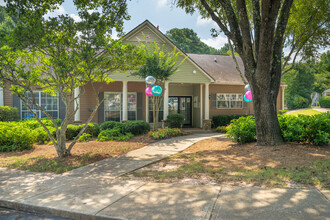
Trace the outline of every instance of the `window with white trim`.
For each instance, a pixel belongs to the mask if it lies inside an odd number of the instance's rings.
[[[104,113],[105,121],[121,121],[122,119],[122,93],[118,92],[105,92],[104,95]],[[136,120],[137,116],[137,94],[135,93],[128,93],[127,99],[128,99],[127,105],[128,115],[128,120]]]
[[[59,100],[57,96],[52,96],[42,92],[43,91],[33,91],[34,96],[37,104],[41,107],[49,114],[54,118],[59,118]],[[21,118],[23,119],[27,119],[34,118],[34,116],[25,105],[21,99]],[[46,115],[39,110],[35,105],[31,105],[32,109],[40,118],[46,118]],[[30,92],[26,92],[25,94],[28,98],[32,99],[32,95]]]
[[[3,87],[0,86],[0,106],[3,106],[4,104],[4,98]]]
[[[217,109],[238,109],[243,108],[243,94],[233,94],[221,93],[217,93],[216,98],[216,105]]]

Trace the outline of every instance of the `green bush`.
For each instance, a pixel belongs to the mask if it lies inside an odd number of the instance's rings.
[[[183,124],[184,120],[184,115],[180,114],[169,114],[166,121],[167,125],[171,128],[181,128]]]
[[[37,128],[42,127],[39,122],[35,119],[26,119],[28,120],[24,120],[20,122],[24,124],[24,125],[29,127],[29,128],[33,130]],[[46,118],[42,118],[44,119],[41,119],[42,123],[46,125],[44,126],[50,127],[54,127],[53,123],[51,122],[52,121]],[[60,120],[62,119],[55,119],[56,124],[59,126],[60,126],[62,121]]]
[[[116,128],[120,128],[121,131],[122,127],[122,123],[114,121],[107,121],[103,123],[102,123],[100,127],[101,127],[101,130],[106,130]]]
[[[148,133],[150,130],[150,124],[145,121],[140,120],[136,121],[128,121],[124,123],[123,122],[121,126],[122,128],[122,133],[132,133],[134,135],[139,135]]]
[[[289,109],[296,109],[305,108],[309,107],[310,103],[311,100],[308,99],[299,95],[295,94],[288,98],[287,103],[288,110]]]
[[[20,116],[19,115],[18,109],[14,107],[4,106],[0,106],[0,121],[19,121]]]
[[[87,142],[91,140],[92,139],[92,135],[87,133],[83,133],[79,138],[78,141],[83,142]]]
[[[115,140],[120,141],[126,141],[132,138],[134,135],[130,133],[126,133],[126,134],[121,133],[121,132],[120,128],[115,128],[113,129],[109,129],[101,131],[99,135],[97,140],[102,142],[105,141],[111,141]]]
[[[47,143],[51,140],[50,139],[46,131],[43,127],[39,127],[34,130],[35,139],[36,143],[41,144]],[[54,138],[56,135],[55,128],[51,127],[47,127]]]
[[[254,141],[256,140],[256,132],[255,121],[254,116],[249,116],[245,117],[241,117],[237,119],[233,119],[227,129],[227,131],[226,136],[230,139],[241,144]]]
[[[227,131],[227,126],[219,126],[216,128],[216,132],[222,133],[226,133]]]
[[[76,125],[70,124],[67,126],[66,135],[66,139],[68,140],[72,140],[77,136],[80,131],[81,131],[82,127],[81,125]]]
[[[319,101],[319,103],[322,108],[330,108],[330,96],[323,96],[325,97],[321,97]]]
[[[0,151],[20,151],[26,149],[31,149],[35,141],[35,137],[34,132],[22,124],[20,123],[0,123]]]
[[[170,129],[172,128],[165,128],[163,129],[159,129],[156,131],[151,131],[147,134],[150,136],[154,139],[161,139],[173,137],[182,135],[182,131],[180,129],[176,128]]]
[[[230,124],[230,123],[233,119],[237,119],[243,116],[244,115],[216,115],[218,116],[213,116],[212,119],[212,127],[215,128],[219,127],[220,126],[226,126]]]
[[[93,137],[97,137],[99,135],[100,131],[100,126],[96,123],[89,123],[84,132],[84,133],[89,134]],[[82,128],[85,125],[81,125]]]
[[[319,114],[310,116],[306,115],[300,115],[296,116],[288,115],[278,116],[284,140],[288,142],[299,142],[303,143],[307,142],[311,143],[315,145],[325,145],[329,143],[330,135],[330,113]]]

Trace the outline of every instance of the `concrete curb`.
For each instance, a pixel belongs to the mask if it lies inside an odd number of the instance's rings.
[[[76,212],[72,212],[64,210],[57,209],[37,206],[25,204],[23,203],[0,200],[0,207],[3,207],[13,209],[19,211],[34,213],[38,213],[46,215],[50,215],[58,217],[62,217],[75,219],[84,220],[126,220],[122,218],[117,218],[106,216],[102,216],[98,215],[98,216],[80,213]]]

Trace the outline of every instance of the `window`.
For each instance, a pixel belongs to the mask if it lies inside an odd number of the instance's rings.
[[[216,107],[219,109],[227,108],[232,109],[236,109],[243,108],[243,94],[225,94],[217,93],[216,100]]]
[[[1,86],[0,88],[0,106],[3,106],[4,105],[4,101],[3,98],[4,100],[3,89]]]
[[[104,95],[105,100],[104,103],[105,117],[105,121],[121,121],[122,119],[122,94],[118,92],[106,92]],[[137,97],[136,93],[128,93],[128,98],[127,96],[128,102],[128,107],[127,105],[128,115],[128,120],[136,120],[137,116],[136,117],[137,111],[137,105],[136,100],[137,102]]]
[[[46,110],[46,112],[50,114],[53,118],[59,118],[59,100],[57,96],[53,96],[46,94],[41,91],[34,91],[33,93],[35,97],[36,103],[41,107]],[[24,119],[34,118],[34,116],[25,105],[21,100],[21,118]],[[35,105],[32,105],[32,109],[40,118],[44,118],[47,116],[39,110],[37,108]],[[26,92],[26,96],[32,99],[32,95],[30,92]]]
[[[149,102],[149,122],[152,123],[153,123],[153,109],[152,98],[150,97],[148,98]],[[161,122],[163,119],[163,115],[164,103],[162,100],[160,106],[159,111],[158,122]]]

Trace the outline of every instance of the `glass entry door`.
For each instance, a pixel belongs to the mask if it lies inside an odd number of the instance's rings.
[[[169,99],[168,104],[169,114],[183,114],[184,116],[184,124],[182,124],[186,127],[188,127],[192,125],[192,97],[190,96],[170,96]]]

